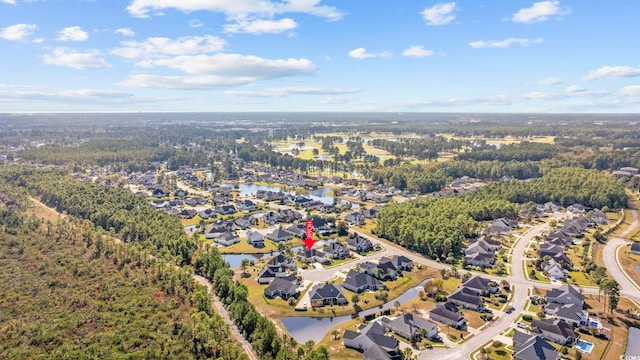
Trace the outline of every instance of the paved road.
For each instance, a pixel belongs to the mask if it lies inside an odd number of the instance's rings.
[[[231,330],[233,335],[237,341],[241,343],[243,349],[248,356],[250,360],[259,360],[259,358],[253,349],[251,345],[240,332],[234,321],[233,322],[230,318],[227,311],[220,300],[211,290],[212,286],[210,282],[205,278],[198,275],[193,275],[194,279],[207,288],[212,295],[212,301],[214,306],[216,310],[223,318],[225,322],[229,324]]]
[[[636,230],[639,224],[638,217],[638,213],[636,209],[630,210],[633,221],[620,235],[620,237],[616,237],[609,240],[604,247],[603,252],[603,258],[605,266],[620,286],[621,290],[621,295],[640,300],[640,291],[637,284],[634,283],[625,273],[617,259],[617,252],[619,247],[628,245],[630,243],[626,241],[623,238]]]

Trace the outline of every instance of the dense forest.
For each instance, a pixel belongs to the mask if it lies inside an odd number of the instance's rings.
[[[247,358],[232,339],[227,325],[220,316],[214,313],[204,287],[195,284],[188,272],[174,268],[115,242],[102,240],[102,235],[89,223],[63,221],[40,227],[38,221],[24,213],[25,207],[15,206],[16,200],[7,198],[7,194],[20,193],[6,184],[0,184],[3,192],[0,243],[0,282],[3,286],[0,296],[0,358],[58,358],[79,359],[83,358],[138,359],[154,358],[177,359],[192,358],[243,359]]]
[[[228,265],[215,250],[198,250],[198,245],[186,236],[179,220],[164,213],[156,211],[144,198],[116,187],[110,187],[70,180],[64,173],[56,170],[38,170],[14,167],[4,169],[0,173],[0,178],[17,186],[24,186],[46,204],[79,219],[85,220],[87,225],[96,226],[108,232],[109,236],[118,237],[124,241],[122,249],[130,249],[137,259],[148,259],[150,255],[176,263],[187,269],[193,268],[196,272],[210,279],[217,294],[229,309],[231,315],[250,341],[262,359],[286,360],[290,359],[321,360],[328,359],[328,351],[323,347],[313,348],[313,344],[300,345],[290,338],[285,339],[278,334],[273,323],[265,317],[259,314],[247,300],[247,288],[231,279],[233,274]],[[114,246],[113,240],[105,240],[87,235],[87,243],[91,244],[101,253]],[[194,302],[202,307],[210,305],[210,300],[202,292]],[[189,276],[187,281],[172,280],[170,285],[183,284],[193,284]],[[111,255],[115,250],[107,250]]]

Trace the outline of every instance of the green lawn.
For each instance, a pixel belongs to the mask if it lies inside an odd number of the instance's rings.
[[[223,254],[254,254],[269,253],[277,251],[277,245],[273,242],[269,240],[265,240],[265,247],[261,248],[257,248],[247,242],[246,238],[242,237],[239,243],[229,246],[222,246],[218,247],[218,251]]]

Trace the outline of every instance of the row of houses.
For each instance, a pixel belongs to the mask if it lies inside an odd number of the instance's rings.
[[[490,267],[495,264],[496,256],[496,252],[503,246],[499,241],[492,239],[485,235],[478,238],[470,240],[470,244],[465,250],[464,265],[469,265],[483,268]]]

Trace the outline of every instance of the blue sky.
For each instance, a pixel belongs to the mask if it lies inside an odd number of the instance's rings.
[[[463,0],[452,2],[401,0],[348,0],[0,0],[0,108],[0,112],[86,111],[371,111],[482,112],[640,112],[640,48],[638,44],[640,3],[634,0],[584,1]]]

